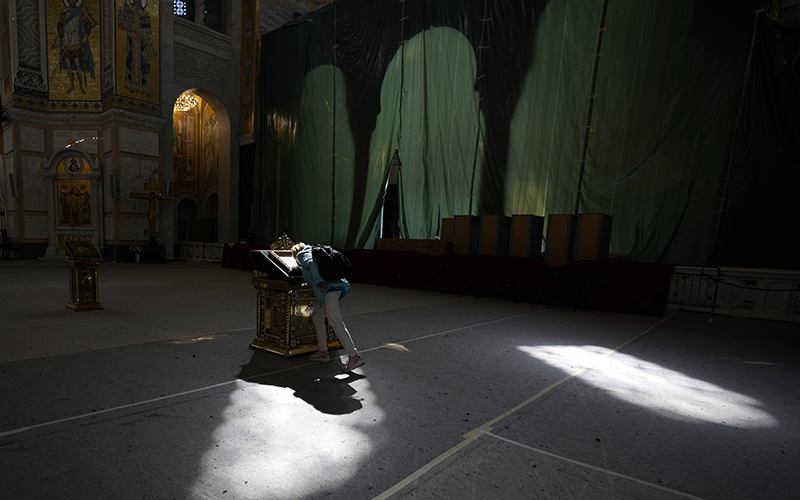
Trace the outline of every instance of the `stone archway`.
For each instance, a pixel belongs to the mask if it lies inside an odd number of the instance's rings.
[[[204,142],[208,138],[202,131],[207,124],[199,114],[191,120],[187,120],[183,125],[194,124],[194,135],[188,135],[186,130],[175,126],[177,113],[173,112],[173,129],[175,144],[173,148],[173,162],[174,196],[192,196],[202,205],[207,205],[212,195],[216,196],[215,204],[218,208],[218,213],[212,230],[207,212],[201,215],[199,232],[215,242],[231,241],[231,230],[237,231],[235,217],[238,211],[235,196],[231,194],[231,126],[230,119],[226,106],[213,92],[200,88],[189,88],[183,94],[191,94],[198,97],[214,111],[217,147],[213,154],[206,148]],[[195,188],[190,188],[182,179],[191,179],[194,175]],[[178,214],[173,214],[175,227],[180,223]],[[216,179],[216,185],[209,187],[208,182],[212,177]],[[193,154],[187,154],[186,146],[193,148]],[[213,161],[213,168],[208,165]]]
[[[103,207],[103,190],[101,164],[84,152],[77,149],[68,148],[60,151],[53,156],[43,168],[42,175],[46,180],[48,235],[47,256],[56,256],[64,253],[64,238],[68,235],[77,235],[90,236],[92,242],[102,255],[104,238],[102,221]]]

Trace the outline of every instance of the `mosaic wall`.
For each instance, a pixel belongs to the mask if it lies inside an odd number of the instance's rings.
[[[191,109],[183,112],[177,110],[173,115],[174,143],[173,149],[175,166],[174,189],[174,194],[193,194],[199,199],[204,199],[217,189],[219,177],[219,125],[216,114],[213,109],[208,103],[197,97],[198,105]]]
[[[115,106],[160,115],[159,2],[152,0],[44,0],[0,0],[0,92],[5,102],[13,94],[13,105],[45,111],[99,112]],[[15,35],[12,31],[12,22],[16,24]],[[17,42],[12,44],[12,34]]]
[[[50,239],[53,246],[53,226],[107,225],[101,239],[139,239],[147,226],[147,201],[132,198],[159,169],[165,149],[170,147],[169,137],[161,137],[161,98],[183,78],[204,79],[223,102],[240,103],[240,112],[231,128],[240,134],[252,134],[257,42],[265,25],[274,28],[332,0],[245,0],[232,6],[229,34],[209,31],[202,23],[174,23],[160,19],[161,3],[154,0],[0,0],[0,96],[15,124],[3,133],[0,150],[5,159],[0,175],[13,171],[18,185],[20,202],[10,202],[16,210],[7,210],[6,224],[14,238]],[[174,191],[205,202],[219,190],[221,129],[216,111],[203,100],[191,114],[174,114],[176,169],[167,176],[174,180]],[[51,168],[47,158],[72,147],[103,163],[103,178],[61,172],[54,179],[41,173]],[[160,47],[162,41],[172,44],[170,57],[163,60]],[[149,114],[128,113],[99,115],[115,107]],[[7,174],[2,176],[0,189],[9,190]],[[120,192],[113,192],[109,183],[112,173]],[[114,126],[98,119],[109,115]],[[238,82],[230,75],[238,71],[241,77]],[[241,33],[241,39],[231,38],[230,33]],[[237,51],[241,42],[241,60]]]
[[[116,42],[117,90],[118,95],[157,104],[159,100],[160,69],[159,46],[159,3],[154,0],[117,0]]]
[[[96,101],[100,99],[100,85],[98,75],[100,58],[99,0],[47,0],[47,7],[47,59],[49,71],[49,96],[51,100],[92,100]]]

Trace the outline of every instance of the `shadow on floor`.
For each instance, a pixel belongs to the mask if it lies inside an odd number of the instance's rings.
[[[366,377],[355,373],[341,373],[342,365],[336,356],[332,356],[334,361],[324,364],[314,364],[308,369],[285,374],[279,377],[267,375],[270,371],[274,371],[274,354],[265,353],[257,351],[252,354],[250,362],[242,366],[237,378],[250,382],[292,389],[295,396],[301,399],[322,413],[334,415],[342,415],[352,413],[362,408],[361,399],[356,396],[357,391],[349,384]]]

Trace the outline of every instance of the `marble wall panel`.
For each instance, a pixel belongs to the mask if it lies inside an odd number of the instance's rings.
[[[45,152],[45,137],[43,129],[34,127],[20,126],[20,140],[21,150],[43,153]]]
[[[211,31],[204,25],[184,20],[179,17],[175,17],[173,26],[174,36],[177,38],[183,38],[187,40],[191,43],[197,44],[198,48],[209,50],[215,50],[229,58],[233,51],[231,38],[227,35]]]
[[[149,241],[148,240],[147,232],[149,228],[149,221],[144,217],[123,217],[120,221],[120,236],[122,240],[145,242]]]
[[[33,215],[25,215],[25,237],[32,239],[48,239],[48,220],[47,216]]]
[[[53,133],[53,146],[58,151],[68,147],[70,139],[73,142],[71,148],[75,148],[90,154],[97,154],[98,150],[98,132],[93,130],[55,130]]]
[[[104,232],[106,240],[112,240],[114,233],[114,217],[110,216],[106,216],[104,219]]]
[[[104,153],[109,153],[112,149],[112,135],[111,128],[106,128],[103,132],[103,145]]]
[[[13,151],[14,147],[13,142],[13,135],[11,127],[8,127],[3,130],[3,145],[6,153]]]
[[[24,201],[24,210],[46,211],[47,207],[46,202],[46,184],[47,180],[40,172],[44,159],[36,156],[23,155],[21,164],[22,170]],[[26,236],[28,231],[26,226]]]
[[[10,189],[9,182],[8,174],[13,173],[14,171],[14,157],[10,155],[4,158],[4,164],[5,162],[2,182],[0,185],[5,189],[4,193],[7,205],[13,206],[13,200]]]
[[[104,212],[113,212],[113,204],[112,191],[116,186],[112,185],[110,175],[106,174],[104,178],[103,200]]]
[[[119,133],[120,151],[125,152],[157,157],[159,156],[159,134],[151,132],[121,127]]]
[[[145,190],[144,185],[158,168],[158,161],[123,156],[120,159],[120,175],[118,180],[120,190],[119,194],[120,208],[122,212],[137,213],[147,214],[149,208],[149,201],[142,199],[131,198],[131,193],[143,193]]]
[[[231,61],[196,49],[176,42],[174,45],[174,54],[176,62],[174,66],[175,81],[189,77],[200,77],[205,78],[219,86],[225,93],[230,93],[231,89]]]
[[[10,216],[7,215],[6,220],[6,225],[8,232],[8,238],[18,238],[17,232],[16,221],[16,217]]]
[[[6,201],[7,209],[11,202],[11,198],[8,186],[8,171],[6,167],[7,161],[0,156],[0,197]]]
[[[13,156],[10,156],[7,158],[1,155],[0,156],[0,176],[5,177],[6,173],[11,171],[10,167]],[[0,178],[0,183],[3,182]]]

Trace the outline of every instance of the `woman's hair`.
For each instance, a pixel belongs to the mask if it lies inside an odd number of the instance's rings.
[[[296,261],[297,259],[297,254],[308,245],[302,242],[299,243],[295,244],[291,249],[292,254],[295,259]]]

